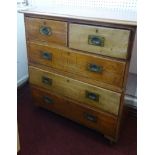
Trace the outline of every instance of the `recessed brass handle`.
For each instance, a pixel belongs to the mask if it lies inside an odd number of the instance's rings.
[[[89,35],[88,38],[88,44],[98,46],[104,46],[104,42],[105,38],[100,36],[93,35]]]
[[[103,71],[103,67],[95,64],[88,64],[87,69],[91,72],[102,73]]]
[[[86,119],[90,121],[95,123],[96,121],[97,123],[97,117],[92,115],[93,114],[90,114],[86,112],[84,114],[85,119]]]
[[[43,101],[48,104],[52,104],[53,103],[53,99],[51,99],[51,98],[47,96],[43,96]]]
[[[52,53],[50,53],[46,51],[41,51],[41,57],[44,59],[48,60],[52,60]]]
[[[45,26],[41,26],[39,31],[41,31],[39,32],[43,35],[49,36],[52,35],[52,29],[49,27]]]
[[[48,85],[52,85],[52,79],[51,79],[47,77],[43,76],[42,79],[42,83]]]
[[[88,91],[85,91],[85,97],[89,99],[94,101],[99,102],[99,94]]]

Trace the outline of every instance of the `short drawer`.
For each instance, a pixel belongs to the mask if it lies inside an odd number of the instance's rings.
[[[43,65],[57,69],[59,69],[63,70],[63,65],[65,62],[64,57],[62,55],[62,51],[58,49],[53,47],[54,46],[46,46],[41,44],[37,44],[35,43],[29,42],[27,48],[28,46],[28,58],[30,63],[35,63]]]
[[[71,48],[89,52],[117,58],[126,59],[127,57],[128,45],[129,43],[130,31],[128,30],[113,28],[102,27],[85,25],[75,24],[70,24],[69,27],[69,47]]]
[[[57,69],[69,72],[80,76],[81,77],[87,78],[91,79],[94,83],[93,84],[97,85],[95,82],[97,81],[98,84],[101,88],[104,83],[107,84],[118,87],[118,88],[122,88],[124,74],[125,68],[125,62],[116,60],[112,60],[107,58],[103,58],[98,56],[94,56],[90,54],[86,54],[77,52],[74,50],[70,50],[66,48],[61,48],[53,46],[49,46],[41,45],[33,43],[29,43],[28,46],[28,50],[29,60],[30,62],[48,66]]]
[[[67,44],[67,23],[65,22],[56,21],[52,20],[42,19],[37,18],[25,17],[25,22],[27,39],[30,41],[41,41],[49,43],[55,43],[66,46]]]
[[[34,99],[36,105],[47,109],[61,115],[66,117],[77,122],[86,126],[94,129],[108,136],[112,136],[114,139],[116,134],[117,117],[111,115],[103,112],[101,111],[97,111],[93,109],[73,101],[64,99],[61,97],[57,95],[51,93],[42,89],[32,86],[31,89],[32,95]]]
[[[118,93],[108,90],[98,87],[92,85],[76,80],[69,78],[65,76],[59,75],[55,73],[50,72],[34,67],[31,66],[29,67],[30,83],[41,87],[56,93],[65,97],[67,97],[69,98],[90,106],[95,107],[99,109],[113,114],[118,115],[119,108],[121,95],[122,94]]]

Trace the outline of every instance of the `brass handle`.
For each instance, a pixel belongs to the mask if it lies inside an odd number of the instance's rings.
[[[86,119],[92,122],[97,122],[97,117],[92,115],[88,113],[84,113],[84,115],[85,119]]]
[[[88,38],[88,44],[98,46],[104,46],[104,42],[105,38],[100,36],[93,35],[89,35]]]
[[[88,91],[85,92],[85,97],[89,99],[94,101],[99,102],[99,94],[98,94]]]
[[[50,36],[52,33],[52,29],[50,27],[42,26],[40,28],[40,33],[43,35]]]
[[[101,73],[102,73],[103,69],[103,67],[95,64],[88,64],[88,65],[87,69],[92,72]]]
[[[43,83],[47,85],[52,85],[52,79],[51,79],[47,77],[43,76],[42,79],[42,83]]]
[[[43,101],[48,104],[52,104],[53,103],[53,99],[51,99],[51,98],[47,96],[43,96]]]
[[[42,51],[41,53],[41,57],[44,59],[48,60],[52,60],[52,54],[46,51]]]

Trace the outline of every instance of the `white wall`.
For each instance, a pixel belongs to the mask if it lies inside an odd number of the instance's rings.
[[[117,9],[117,10],[121,9],[126,10],[130,10],[135,11],[137,6],[137,0],[29,0],[31,4],[33,1],[33,5],[41,7],[52,7],[56,5],[59,6],[65,6],[69,7],[69,6],[73,7],[96,8],[102,8]]]
[[[17,13],[17,86],[21,85],[24,82],[28,79],[28,65],[27,60],[26,45],[25,36],[24,21],[23,14],[19,13]]]

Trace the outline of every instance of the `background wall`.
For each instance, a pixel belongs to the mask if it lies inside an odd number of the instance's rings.
[[[28,67],[27,58],[26,49],[27,51],[26,47],[25,32],[24,23],[24,19],[23,14],[19,13],[17,13],[17,86],[21,85],[24,82],[28,79]]]
[[[117,9],[118,11],[122,9],[125,10],[135,11],[136,13],[137,1],[138,0],[29,0],[30,3],[33,3],[33,7],[34,5],[37,6],[43,6],[41,7],[46,6],[51,7],[55,5],[71,7],[80,7],[87,8],[85,7],[94,8],[102,8]]]

